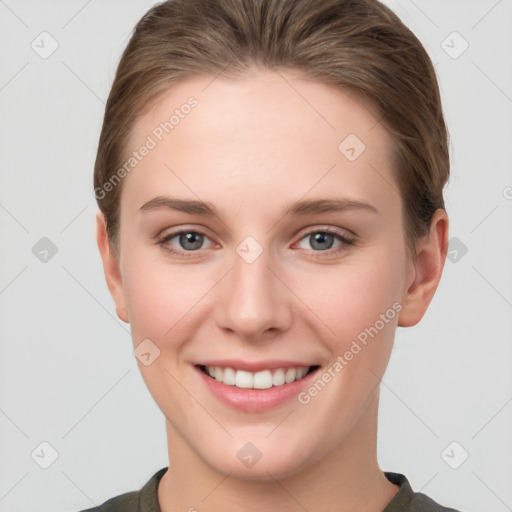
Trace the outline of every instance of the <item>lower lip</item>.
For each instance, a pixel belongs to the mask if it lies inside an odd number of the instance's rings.
[[[274,386],[267,389],[244,389],[222,383],[205,374],[197,365],[195,368],[211,392],[222,402],[230,406],[243,411],[252,412],[258,412],[272,409],[297,396],[304,388],[308,386],[317,373],[320,368],[317,368],[299,380],[279,386]]]

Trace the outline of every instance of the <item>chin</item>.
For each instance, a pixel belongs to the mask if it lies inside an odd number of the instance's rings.
[[[288,454],[269,444],[260,451],[252,443],[244,443],[240,449],[219,449],[220,453],[210,454],[202,459],[216,471],[225,474],[229,474],[230,478],[251,481],[269,481],[280,480],[292,477],[303,469],[307,463],[303,452],[297,453],[297,445]],[[233,456],[228,455],[232,450]]]

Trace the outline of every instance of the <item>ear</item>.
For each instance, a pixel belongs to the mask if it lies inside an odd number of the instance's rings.
[[[448,232],[449,223],[447,213],[442,209],[437,209],[432,220],[429,233],[418,242],[416,260],[411,263],[411,277],[407,283],[408,287],[403,297],[402,304],[402,309],[399,314],[398,325],[404,327],[409,327],[418,323],[425,313],[434,295],[442,275],[448,248]]]
[[[96,216],[97,236],[97,242],[103,264],[104,272],[107,285],[116,306],[116,312],[119,318],[124,322],[129,323],[126,306],[125,296],[119,264],[117,258],[111,249],[106,228],[106,222],[102,212],[99,210]]]

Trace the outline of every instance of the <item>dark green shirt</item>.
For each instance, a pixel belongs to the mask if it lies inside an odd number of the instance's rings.
[[[157,495],[157,489],[159,481],[166,471],[168,467],[165,467],[156,472],[144,486],[140,491],[132,491],[112,498],[106,501],[100,506],[80,511],[81,512],[161,512],[158,502]],[[406,477],[402,474],[390,472],[383,472],[388,480],[400,487],[398,491],[392,500],[382,512],[459,512],[454,509],[443,507],[423,493],[414,492]]]

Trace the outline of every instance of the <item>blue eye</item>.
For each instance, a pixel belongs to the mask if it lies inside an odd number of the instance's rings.
[[[168,234],[157,242],[172,254],[183,256],[191,256],[193,252],[201,251],[204,240],[208,238],[206,235],[200,232],[192,230],[181,230]],[[178,244],[185,250],[180,250],[175,248],[174,245],[170,245],[171,241],[177,237]]]
[[[166,235],[157,242],[160,245],[169,253],[177,256],[190,257],[195,257],[202,253],[202,251],[214,245],[206,234],[196,230],[181,229]],[[310,250],[315,253],[327,253],[325,254],[316,254],[315,257],[334,255],[345,250],[351,245],[355,243],[355,239],[349,238],[343,235],[337,231],[329,228],[312,230],[308,232],[297,242],[301,249]],[[303,240],[307,240],[311,248],[302,246]],[[205,241],[210,241],[211,245],[205,248],[203,245]],[[338,245],[334,245],[337,240]],[[183,249],[176,248],[176,246],[180,247]]]
[[[182,247],[188,250],[195,250],[200,249],[202,245],[205,238],[203,234],[195,232],[183,232],[177,235],[179,243]]]
[[[307,240],[315,252],[322,252],[327,251],[332,248],[336,240],[338,240],[338,244],[332,252],[336,252],[341,249],[342,250],[346,246],[354,244],[354,240],[348,238],[335,231],[327,229],[311,231],[299,241],[299,245],[303,240]],[[303,248],[309,249],[306,247],[300,247]]]

